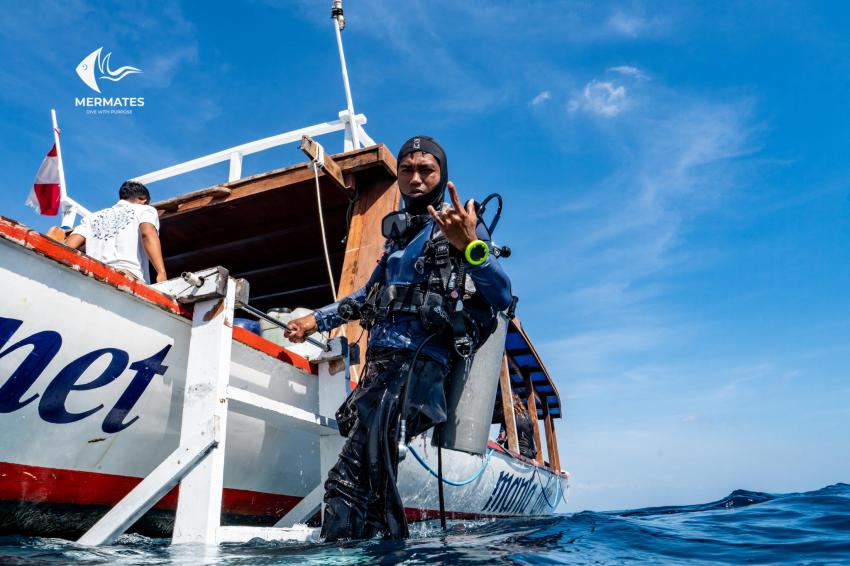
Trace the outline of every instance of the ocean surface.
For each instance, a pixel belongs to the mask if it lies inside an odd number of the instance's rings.
[[[619,564],[628,562],[656,564],[778,563],[817,564],[850,564],[850,484],[837,484],[809,493],[773,494],[738,490],[721,500],[705,504],[609,512],[582,512],[541,519],[452,522],[445,533],[434,523],[413,525],[413,538],[403,542],[370,541],[337,545],[323,544],[303,545],[257,542],[213,548],[168,545],[168,541],[127,534],[114,546],[92,549],[57,539],[14,537],[0,537],[0,564],[80,564],[165,565],[214,564],[218,565],[331,564],[338,566],[354,564],[575,564]]]

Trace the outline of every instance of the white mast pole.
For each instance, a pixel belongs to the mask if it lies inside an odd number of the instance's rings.
[[[54,137],[54,141],[56,149],[60,189],[60,203],[61,225],[64,227],[73,227],[78,212],[84,215],[91,213],[68,196],[62,154],[60,139],[60,132],[55,109],[51,109],[51,114]]]
[[[332,18],[334,22],[342,73],[343,80],[347,103],[347,108],[349,121],[348,125],[353,149],[357,149],[360,147],[359,138],[359,125],[356,123],[353,103],[341,36],[341,31],[345,28],[345,23],[342,6],[342,0],[333,0],[332,9]]]
[[[60,140],[60,132],[58,125],[56,113],[55,109],[51,109],[51,114],[54,137],[54,141],[56,149],[60,186],[60,202],[64,203],[67,197],[67,192]]]

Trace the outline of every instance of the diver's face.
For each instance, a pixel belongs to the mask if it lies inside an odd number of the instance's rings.
[[[404,156],[398,164],[398,185],[402,194],[409,198],[416,198],[426,195],[436,189],[440,182],[441,172],[439,163],[435,157],[428,153],[417,151]]]

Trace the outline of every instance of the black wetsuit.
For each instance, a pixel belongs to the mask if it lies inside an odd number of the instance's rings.
[[[398,423],[400,410],[400,397],[415,350],[429,334],[418,315],[400,312],[377,321],[369,334],[366,369],[358,386],[337,414],[340,430],[348,439],[325,484],[325,513],[321,537],[328,541],[352,538],[369,538],[381,532],[385,538],[405,538],[409,535],[402,501],[396,488]],[[421,351],[413,373],[407,418],[407,440],[446,420],[446,404],[443,382],[448,373],[452,349],[452,335],[444,333],[430,340]],[[408,243],[389,242],[385,256],[373,273],[367,285],[349,296],[361,303],[373,283],[390,284],[417,284],[426,281],[427,275],[416,270],[415,263],[423,254],[423,246],[433,233],[433,221],[429,220]],[[483,299],[498,310],[505,310],[511,304],[510,281],[494,257],[490,256],[482,265],[467,267],[466,272]],[[325,331],[343,323],[338,314],[338,302],[315,311],[319,331]],[[479,238],[489,243],[489,235],[479,223]]]
[[[330,471],[325,486],[325,512],[322,535],[328,541],[369,538],[381,533],[387,538],[406,538],[409,534],[403,504],[396,485],[398,462],[398,431],[401,393],[412,359],[411,351],[376,347],[369,350],[365,374],[339,415],[344,426],[352,426],[337,463]],[[448,371],[444,365],[421,355],[415,363],[407,416],[407,440],[446,420],[446,403],[442,384]]]

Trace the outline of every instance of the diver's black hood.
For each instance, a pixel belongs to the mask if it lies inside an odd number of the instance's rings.
[[[418,198],[410,198],[402,195],[405,210],[414,215],[425,214],[428,205],[436,206],[443,201],[445,191],[448,180],[448,174],[447,157],[441,145],[430,136],[414,136],[405,142],[399,150],[397,158],[398,163],[406,155],[419,151],[431,154],[436,158],[440,165],[441,173],[439,185],[431,192]]]

